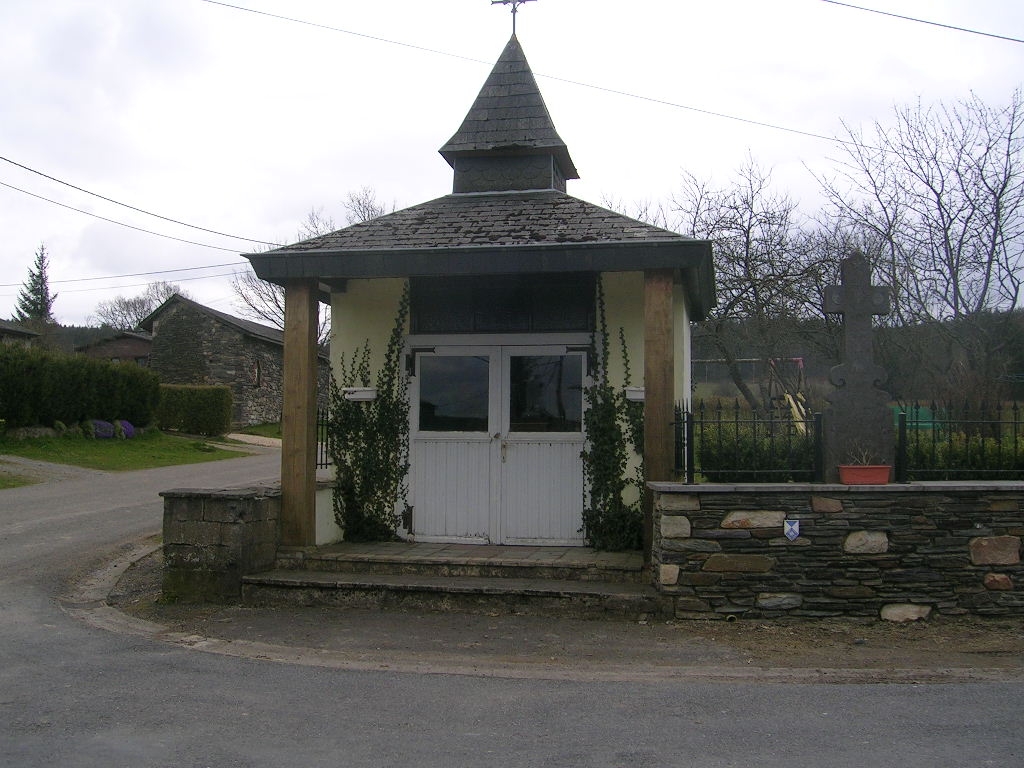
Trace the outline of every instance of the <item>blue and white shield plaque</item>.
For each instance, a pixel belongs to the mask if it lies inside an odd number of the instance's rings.
[[[800,536],[800,520],[784,520],[784,533],[787,539],[794,541]]]

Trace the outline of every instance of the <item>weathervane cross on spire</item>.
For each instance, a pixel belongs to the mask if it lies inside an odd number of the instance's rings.
[[[519,5],[533,0],[491,0],[492,5],[498,4],[511,5],[511,10],[513,25],[513,35],[516,35],[516,16]]]

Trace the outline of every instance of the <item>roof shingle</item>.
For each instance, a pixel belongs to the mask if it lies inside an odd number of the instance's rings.
[[[269,251],[266,255],[317,250],[342,251],[391,250],[405,248],[455,248],[473,246],[555,245],[569,243],[607,243],[649,241],[690,241],[680,234],[633,219],[555,190],[469,194],[452,194],[312,239]]]
[[[456,157],[460,155],[486,153],[512,149],[542,152],[556,157],[566,179],[578,179],[579,175],[569,154],[567,146],[558,134],[531,69],[517,38],[513,34],[458,130],[439,151],[448,163],[454,167]]]

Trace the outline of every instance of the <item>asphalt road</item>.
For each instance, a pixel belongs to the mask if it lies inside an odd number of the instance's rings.
[[[935,684],[816,685],[755,682],[562,680],[342,669],[207,653],[149,637],[108,631],[78,620],[61,607],[60,598],[117,552],[160,528],[160,489],[239,484],[275,476],[279,458],[273,454],[210,464],[113,475],[100,473],[0,492],[0,766],[247,766],[827,766],[1007,766],[1024,764],[1023,685],[1018,682]]]

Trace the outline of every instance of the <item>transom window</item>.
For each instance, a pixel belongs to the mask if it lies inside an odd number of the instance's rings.
[[[410,323],[413,334],[490,333],[533,333],[579,331],[593,331],[595,315],[595,284],[593,275],[581,274],[477,276],[411,278]]]

